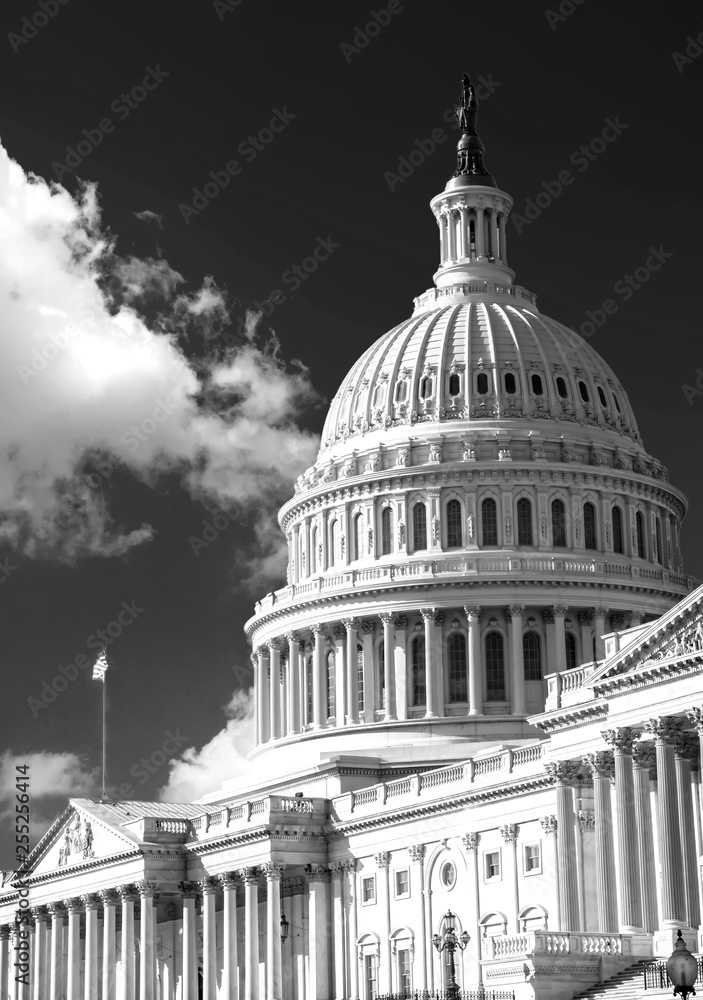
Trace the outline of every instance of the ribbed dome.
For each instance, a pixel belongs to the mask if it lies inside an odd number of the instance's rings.
[[[598,427],[640,443],[640,438],[627,396],[611,369],[580,335],[538,312],[529,293],[513,285],[482,296],[461,297],[460,289],[453,287],[454,303],[422,310],[428,295],[420,297],[415,315],[381,337],[354,365],[334,398],[323,430],[320,458],[368,446],[368,436],[393,427],[426,422],[449,422],[452,430],[486,428],[486,419],[504,426],[519,419],[575,422]]]

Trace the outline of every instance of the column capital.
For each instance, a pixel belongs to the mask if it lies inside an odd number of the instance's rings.
[[[409,845],[408,849],[410,858],[413,863],[421,863],[425,854],[426,848],[425,844],[415,844]]]
[[[309,881],[326,882],[329,878],[329,870],[326,864],[308,864],[304,867]]]
[[[568,760],[566,761],[554,761],[543,764],[553,784],[562,785],[572,785],[578,783],[580,776],[580,764],[576,761]]]
[[[607,618],[610,613],[610,608],[606,607],[594,608],[594,615],[596,618],[600,617]]]
[[[283,642],[281,638],[276,637],[269,640],[267,644],[271,654],[275,652],[280,653],[283,647]]]
[[[538,818],[544,834],[550,836],[556,835],[557,831],[557,820],[555,815],[549,815]]]
[[[375,622],[370,619],[365,619],[360,622],[363,634],[372,634],[375,630]]]
[[[602,736],[604,740],[611,748],[615,755],[631,755],[634,743],[638,736],[637,732],[633,729],[629,727],[620,727],[620,728],[602,731]]]
[[[11,925],[0,925],[0,941],[9,941],[11,933]]]
[[[63,904],[65,907],[68,914],[71,915],[79,914],[83,912],[83,905],[81,897],[68,897],[63,900]]]
[[[687,717],[696,730],[700,738],[703,738],[703,707],[693,707],[685,713]]]
[[[467,619],[475,618],[479,623],[481,620],[481,614],[482,610],[481,606],[475,605],[466,605],[462,607]]]
[[[116,905],[120,897],[118,891],[114,888],[108,888],[99,891],[98,895],[100,896],[103,906],[104,907]]]
[[[545,609],[541,612],[543,620],[545,624],[554,624],[555,617],[553,609]]]
[[[252,664],[256,669],[257,665],[258,667],[260,656],[263,655],[260,647],[250,652],[250,659]]]
[[[236,886],[240,883],[241,879],[239,875],[235,870],[230,872],[220,873],[217,877],[223,889],[236,889]]]
[[[81,895],[81,901],[86,911],[99,909],[101,902],[100,896],[96,893],[89,893]]]
[[[396,614],[393,619],[394,625],[396,629],[403,630],[407,628],[408,622],[408,617],[404,615],[400,614]]]
[[[117,887],[116,891],[120,894],[123,902],[134,902],[138,897],[138,893],[134,884],[128,883]]]
[[[419,610],[425,623],[429,622],[433,622],[435,617],[435,608],[423,608]]]
[[[675,755],[677,758],[691,761],[698,757],[699,743],[698,735],[691,732],[683,731],[679,731],[676,736],[674,743]]]
[[[178,884],[178,889],[184,899],[189,898],[196,899],[201,895],[201,891],[199,883],[195,881],[180,881]]]
[[[52,920],[61,918],[62,922],[66,912],[66,906],[60,901],[52,901],[47,904],[47,910]]]
[[[343,639],[346,635],[346,628],[341,624],[333,626],[333,634],[334,638],[339,639]]]
[[[345,870],[352,880],[354,878],[357,868],[357,863],[356,859],[351,859],[343,862],[343,866]]]
[[[555,617],[560,616],[566,616],[569,610],[568,606],[554,605],[551,609]]]
[[[595,831],[595,811],[591,810],[579,810],[576,817],[581,832],[591,831]]]
[[[643,727],[644,731],[649,733],[655,737],[655,742],[657,746],[675,743],[676,736],[681,728],[681,722],[672,717],[662,717],[648,720],[644,723]]]
[[[481,837],[480,833],[476,832],[467,832],[461,837],[466,853],[473,853],[477,851],[480,843]]]
[[[519,825],[516,823],[508,823],[498,828],[503,841],[507,844],[516,844],[519,830]]]
[[[285,863],[271,861],[263,864],[260,869],[268,881],[280,880],[282,873],[286,867]]]
[[[318,636],[324,639],[324,635],[325,623],[317,623],[311,624],[310,630],[317,641]]]
[[[329,866],[330,871],[332,879],[340,879],[343,877],[345,870],[345,863],[340,861],[335,862],[331,862]]]
[[[348,633],[353,631],[356,627],[357,620],[353,617],[349,617],[342,619],[342,624]]]
[[[589,768],[594,779],[597,777],[611,779],[614,775],[614,757],[612,751],[599,751],[585,755],[582,759],[583,764]]]
[[[203,895],[211,895],[216,893],[220,885],[219,881],[216,877],[206,876],[199,880],[200,889]]]
[[[293,630],[285,633],[285,637],[288,642],[291,643],[299,642],[301,637],[301,633],[297,630]]]
[[[624,629],[626,625],[625,616],[623,613],[613,613],[611,616],[611,626],[613,630],[620,630]]]
[[[595,613],[594,609],[586,609],[578,612],[578,620],[581,625],[589,625],[593,622],[595,617]]]
[[[141,880],[135,883],[135,888],[136,890],[142,898],[149,897],[153,897],[157,894],[158,884],[157,880]]]
[[[373,856],[376,864],[379,869],[389,869],[391,858],[391,851],[380,851]]]
[[[523,605],[512,605],[504,608],[504,616],[508,622],[512,622],[513,617],[520,618],[524,614],[525,608]]]
[[[259,867],[251,866],[240,870],[240,875],[242,880],[245,885],[250,885],[254,884],[258,885],[259,877]]]
[[[393,623],[393,614],[389,612],[381,612],[378,616],[384,627]]]
[[[35,921],[47,922],[49,915],[46,905],[39,905],[31,908],[30,912]]]
[[[654,743],[639,741],[633,746],[633,767],[652,770],[656,765],[656,753]]]

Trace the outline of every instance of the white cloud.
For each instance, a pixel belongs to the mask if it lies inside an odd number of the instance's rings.
[[[135,217],[141,221],[149,222],[153,222],[157,224],[159,228],[163,228],[163,216],[148,209],[142,211],[133,213]]]
[[[297,475],[314,460],[318,439],[298,427],[297,418],[316,397],[304,366],[282,361],[276,337],[264,338],[254,314],[247,315],[243,336],[231,336],[225,296],[208,277],[196,293],[183,292],[184,278],[163,259],[119,258],[112,238],[103,230],[95,188],[88,185],[76,199],[60,186],[28,174],[0,148],[0,537],[28,556],[50,556],[72,561],[86,554],[117,555],[151,538],[154,529],[146,524],[114,525],[103,497],[80,477],[86,459],[101,453],[149,484],[161,473],[177,471],[192,494],[230,509],[239,506],[269,512],[285,497]]]

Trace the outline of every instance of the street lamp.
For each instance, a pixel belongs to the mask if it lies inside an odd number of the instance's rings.
[[[285,914],[282,910],[280,918],[280,934],[281,942],[285,943],[289,935],[289,923],[286,918]]]
[[[461,935],[457,935],[454,929],[455,915],[449,909],[442,919],[444,926],[443,934],[434,934],[432,939],[434,946],[439,954],[446,950],[449,960],[449,979],[447,993],[450,998],[458,997],[459,991],[456,976],[454,954],[457,948],[463,952],[470,940],[470,936],[467,931],[463,931]]]
[[[698,970],[698,964],[693,955],[689,952],[683,939],[681,930],[679,928],[674,950],[666,964],[667,972],[671,981],[674,985],[674,995],[680,994],[683,1000],[690,995],[695,996],[696,992],[693,986],[697,978]]]

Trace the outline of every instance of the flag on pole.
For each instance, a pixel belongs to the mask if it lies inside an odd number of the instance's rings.
[[[108,668],[108,664],[106,656],[106,648],[104,645],[93,667],[92,679],[95,680],[105,681],[105,675]]]

